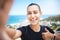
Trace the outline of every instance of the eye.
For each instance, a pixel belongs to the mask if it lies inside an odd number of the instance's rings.
[[[28,12],[28,15],[33,14],[30,12]]]
[[[36,10],[35,12],[34,10],[34,14],[37,14]]]

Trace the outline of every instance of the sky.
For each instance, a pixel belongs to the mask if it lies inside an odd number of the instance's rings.
[[[27,13],[27,6],[31,3],[38,3],[36,4],[40,5],[42,13],[42,15],[59,15],[60,13],[60,0],[14,0],[14,2],[11,9],[9,13],[9,15],[26,15]]]

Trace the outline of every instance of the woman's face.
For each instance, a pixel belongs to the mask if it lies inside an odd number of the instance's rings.
[[[27,10],[27,16],[29,21],[31,25],[35,25],[39,24],[40,20],[41,12],[39,11],[39,7],[35,5],[31,5],[33,6],[29,6]]]

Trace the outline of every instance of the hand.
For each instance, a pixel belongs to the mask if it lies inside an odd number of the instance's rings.
[[[4,30],[0,30],[0,40],[12,40]]]
[[[5,2],[3,3],[2,1],[3,5],[2,3],[3,7],[4,8],[0,9],[0,28],[1,26],[2,25],[6,25],[6,23],[8,18],[8,14],[11,7],[13,3],[13,0],[2,0]],[[1,6],[1,5],[0,4],[0,6]]]
[[[49,32],[47,28],[45,28],[45,31],[47,31],[42,33],[42,37],[44,40],[48,40],[51,39],[52,35],[53,37],[53,34]]]

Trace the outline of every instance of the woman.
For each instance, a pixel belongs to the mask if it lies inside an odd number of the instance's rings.
[[[41,10],[39,5],[34,3],[30,3],[32,4],[28,5],[27,10],[27,17],[30,23],[30,25],[25,26],[21,28],[16,29],[18,30],[11,29],[6,27],[5,25],[8,18],[8,13],[4,12],[7,13],[5,15],[3,14],[1,17],[2,21],[1,19],[1,26],[3,30],[4,28],[4,30],[11,39],[15,39],[21,37],[22,39],[23,40],[48,40],[50,37],[50,39],[55,37],[54,36],[53,34],[54,34],[53,30],[45,26],[42,26],[39,24],[41,15],[42,15]],[[4,17],[6,18],[6,20],[4,20]],[[9,11],[7,10],[6,8],[7,12]],[[3,15],[5,16],[3,17]]]
[[[42,15],[41,10],[39,5],[34,3],[30,3],[32,4],[28,5],[27,10],[27,16],[30,23],[31,24],[25,27],[19,28],[17,29],[19,30],[23,33],[22,34],[21,36],[22,40],[45,40],[41,37],[44,37],[41,35],[45,33],[43,32],[46,32],[48,28],[49,32],[50,32],[54,34],[53,30],[52,30],[49,28],[45,26],[42,26],[38,23],[40,23],[40,19],[41,15]]]

